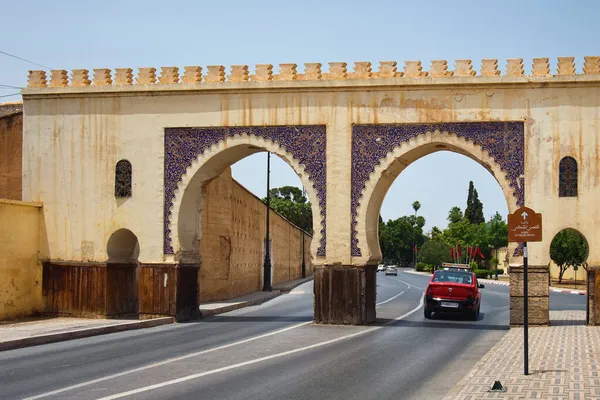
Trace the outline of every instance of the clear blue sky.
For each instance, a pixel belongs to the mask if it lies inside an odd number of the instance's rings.
[[[346,61],[350,66],[356,61],[397,60],[401,67],[404,60],[420,59],[427,70],[432,59],[447,59],[452,66],[455,59],[472,59],[478,70],[481,58],[499,58],[500,69],[504,69],[506,58],[523,57],[527,72],[534,57],[550,57],[554,69],[557,56],[575,56],[580,71],[584,55],[600,55],[600,0],[571,0],[437,1],[396,0],[344,1],[309,0],[295,1],[135,1],[83,1],[1,0],[0,51],[8,52],[56,69],[180,66],[191,65],[231,64],[290,63]],[[468,180],[473,180],[483,202],[486,218],[497,211],[505,215],[508,208],[499,186],[492,176],[478,164],[463,156],[449,153],[438,153],[423,158],[406,169],[395,182],[384,202],[382,213],[385,220],[411,213],[411,203],[417,199],[423,204],[420,212],[428,221],[426,229],[434,225],[445,226],[447,212],[454,204],[465,208]],[[243,160],[233,167],[234,177],[262,198],[265,193],[265,154],[259,154]],[[18,86],[26,85],[27,71],[38,67],[0,54],[0,84]],[[299,180],[283,160],[275,159],[273,163],[272,184],[278,186],[289,184],[300,185]],[[12,94],[17,90],[0,88],[0,96]],[[0,98],[0,102],[20,99],[15,96]]]

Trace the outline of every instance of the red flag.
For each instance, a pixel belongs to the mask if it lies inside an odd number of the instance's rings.
[[[455,256],[454,248],[451,247],[450,250],[450,255],[453,260],[454,260]]]
[[[476,254],[479,254],[483,260],[484,259],[485,259],[484,255],[481,252],[478,246],[476,249]]]
[[[462,257],[462,253],[460,244],[458,244],[457,247],[457,254],[459,258]]]
[[[472,256],[473,258],[473,249],[469,244],[467,247],[467,252],[471,258]]]
[[[418,248],[416,244],[414,246],[414,251],[417,252],[418,252]]]

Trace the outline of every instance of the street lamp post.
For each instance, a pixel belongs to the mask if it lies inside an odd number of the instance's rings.
[[[270,244],[270,152],[267,152],[267,186],[266,209],[266,233],[265,250],[264,265],[263,269],[264,273],[263,282],[263,291],[271,291],[271,269]]]
[[[304,231],[301,231],[302,239],[302,262],[301,266],[302,274],[302,278],[305,278],[306,276],[305,254],[305,243],[304,245],[305,236]]]

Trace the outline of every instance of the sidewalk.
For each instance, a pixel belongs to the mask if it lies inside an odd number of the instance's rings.
[[[523,328],[511,328],[506,334],[444,398],[444,400],[507,399],[600,399],[600,378],[598,369],[600,365],[600,327],[585,326],[585,311],[549,311],[553,325],[549,327],[530,327],[529,332],[529,375],[523,375]],[[500,381],[506,392],[489,392],[495,381]]]
[[[33,318],[17,321],[0,321],[0,351],[8,350],[50,343],[99,335],[135,329],[147,328],[174,323],[174,318],[170,317],[158,318],[143,320],[125,319],[101,319],[60,317],[56,318]],[[289,292],[294,288],[313,279],[312,277],[286,282],[273,286],[273,292],[257,292],[244,296],[225,301],[200,304],[200,310],[203,317],[210,316],[253,305],[261,304],[282,294]]]
[[[99,319],[57,317],[59,318],[45,318],[16,322],[5,321],[0,323],[0,351],[8,350],[56,342],[87,337],[128,330],[146,328],[173,323],[174,319],[170,317],[158,318],[145,320]]]
[[[313,279],[312,277],[309,277],[282,283],[277,285],[273,285],[271,292],[265,292],[261,291],[252,293],[247,295],[228,300],[214,302],[202,303],[200,305],[200,311],[203,317],[215,315],[231,311],[237,309],[249,306],[261,304],[278,296],[283,293],[289,292],[294,288]]]

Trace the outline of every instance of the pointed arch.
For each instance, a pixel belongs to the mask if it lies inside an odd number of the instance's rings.
[[[378,216],[386,193],[397,176],[411,163],[420,158],[437,151],[445,150],[462,154],[478,162],[492,174],[501,186],[510,212],[524,204],[524,182],[523,175],[524,159],[523,138],[524,128],[522,123],[449,123],[445,124],[375,125],[357,125],[353,127],[353,146],[352,205],[353,219],[352,256],[366,262],[378,260],[382,257],[378,239]],[[512,252],[517,244],[510,244]]]
[[[326,179],[325,126],[280,127],[194,128],[175,128],[166,130],[165,143],[165,254],[175,254],[179,251],[191,252],[200,238],[201,232],[197,219],[183,218],[191,213],[198,215],[203,207],[206,184],[221,173],[229,166],[251,154],[264,151],[269,151],[277,155],[289,164],[301,180],[312,206],[314,239],[312,243],[312,255],[325,256],[326,236],[325,224],[326,210]]]

